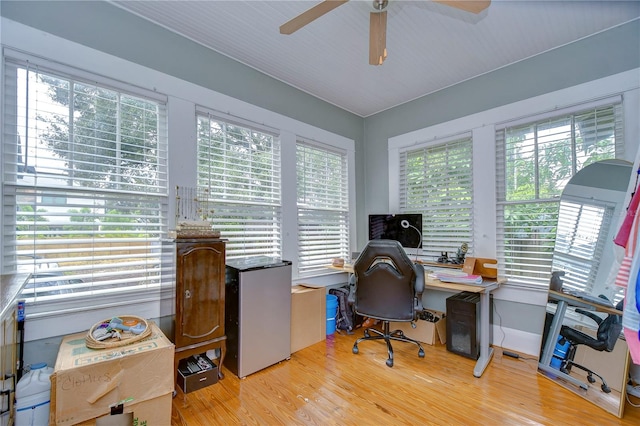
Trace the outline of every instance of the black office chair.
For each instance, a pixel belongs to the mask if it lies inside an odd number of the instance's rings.
[[[560,332],[562,338],[559,343],[564,344],[568,341],[570,345],[567,351],[567,356],[561,365],[560,370],[568,375],[572,367],[578,368],[586,372],[589,383],[595,383],[594,375],[598,377],[602,382],[601,389],[606,393],[610,393],[611,391],[603,377],[592,370],[573,361],[575,354],[578,345],[585,345],[597,351],[602,351],[611,352],[614,348],[617,341],[622,330],[622,320],[620,315],[610,314],[603,319],[592,311],[587,311],[580,309],[576,309],[576,312],[580,313],[594,320],[598,325],[598,329],[595,338],[589,335],[568,326],[563,325]],[[620,311],[624,308],[622,299],[615,307]]]
[[[387,366],[393,367],[393,351],[391,340],[413,343],[419,347],[418,356],[424,358],[424,351],[422,345],[417,341],[405,336],[401,330],[390,331],[389,321],[408,322],[414,322],[417,318],[417,314],[423,310],[421,299],[424,288],[424,270],[422,266],[414,264],[408,257],[400,243],[394,240],[371,240],[357,259],[353,265],[355,280],[355,300],[354,307],[357,314],[382,321],[384,326],[382,331],[372,327],[365,329],[363,338],[357,339],[351,351],[355,354],[359,353],[358,344],[364,340],[385,340],[388,352]]]

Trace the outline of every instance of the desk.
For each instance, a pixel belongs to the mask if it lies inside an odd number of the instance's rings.
[[[483,285],[473,285],[443,282],[439,280],[430,278],[425,273],[425,288],[444,291],[455,292],[465,292],[480,293],[480,355],[474,368],[474,377],[481,377],[493,355],[493,349],[490,345],[490,329],[491,325],[489,320],[490,316],[490,293],[506,281],[503,277],[495,280],[484,280]],[[343,267],[329,266],[330,269],[342,272],[353,273],[353,266],[346,263]]]
[[[549,299],[556,300],[557,304],[556,312],[553,318],[544,346],[543,352],[539,362],[539,368],[544,371],[566,380],[576,385],[585,390],[588,390],[588,384],[581,381],[559,370],[554,368],[550,365],[553,353],[562,325],[567,308],[569,305],[612,314],[621,315],[624,313],[616,309],[612,306],[608,306],[595,303],[567,294],[549,289]]]

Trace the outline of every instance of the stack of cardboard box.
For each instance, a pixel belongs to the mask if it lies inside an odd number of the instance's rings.
[[[136,424],[161,425],[169,425],[171,421],[172,396],[174,389],[174,375],[173,370],[174,346],[154,323],[149,323],[153,333],[148,338],[132,344],[108,349],[90,349],[86,347],[85,339],[86,333],[80,333],[63,338],[51,379],[51,401],[50,424],[59,425],[95,425],[97,421],[106,416],[130,414]]]

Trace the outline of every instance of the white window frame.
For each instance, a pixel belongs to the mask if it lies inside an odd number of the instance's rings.
[[[512,205],[521,206],[527,204],[539,204],[556,210],[556,216],[560,201],[560,194],[555,194],[551,196],[537,194],[541,186],[538,182],[539,173],[536,166],[536,198],[529,200],[505,200],[506,191],[504,174],[506,169],[504,148],[505,140],[504,134],[507,129],[522,126],[539,126],[555,120],[571,117],[570,123],[573,127],[573,117],[578,114],[588,113],[601,108],[613,108],[615,117],[618,121],[614,124],[613,128],[621,133],[616,133],[617,139],[614,146],[616,159],[624,157],[624,132],[623,101],[621,96],[614,96],[574,105],[564,108],[511,121],[497,125],[496,144],[503,145],[496,148],[497,156],[496,163],[498,172],[496,186],[498,194],[498,199],[496,220],[498,231],[496,237],[500,238],[502,232],[506,234],[510,231],[505,230],[504,209]],[[544,289],[548,288],[551,269],[552,253],[544,253],[543,242],[533,244],[534,254],[528,254],[525,250],[518,259],[510,259],[511,268],[505,268],[507,262],[505,258],[506,243],[498,239],[498,254],[499,264],[504,265],[501,273],[514,285]],[[558,218],[551,216],[551,223],[541,223],[539,232],[536,239],[548,241],[547,245],[555,239],[554,229]],[[573,162],[569,172],[571,177],[576,174],[578,165],[573,155],[576,151],[573,131],[570,136]],[[543,143],[544,137],[535,135],[531,146],[537,147]],[[519,275],[528,270],[528,275]]]
[[[217,113],[198,107],[196,117],[197,126],[201,119],[222,125],[224,158],[217,156],[224,162],[215,169],[216,161],[206,158],[206,151],[217,150],[215,141],[202,139],[198,134],[198,189],[208,191],[214,211],[207,219],[212,225],[213,229],[219,230],[226,240],[226,259],[256,256],[266,256],[274,258],[282,258],[282,176],[281,146],[278,131]],[[270,164],[259,164],[252,156],[258,151],[241,149],[246,153],[236,163],[232,149],[236,148],[236,144],[225,141],[236,136],[228,133],[229,126],[252,134],[251,139],[256,134],[270,140]],[[228,175],[239,161],[245,166],[251,169],[241,176]],[[258,179],[258,175],[263,170],[270,170],[269,180]],[[255,187],[257,180],[263,185],[264,190]],[[222,172],[222,177],[215,173]],[[238,190],[239,184],[244,189]]]
[[[582,291],[593,292],[601,262],[595,263],[591,260],[595,258],[602,259],[604,248],[607,244],[607,239],[610,235],[609,230],[614,229],[613,219],[616,207],[615,203],[596,199],[588,200],[565,195],[560,200],[558,227],[564,229],[564,233],[556,234],[556,238],[552,263],[552,270],[565,272],[563,279],[563,288]],[[563,225],[559,222],[563,219],[567,222]],[[593,232],[597,230],[597,235]]]
[[[57,271],[47,271],[48,275],[55,272],[55,279],[66,278],[62,281],[56,281],[55,294],[42,297],[28,289],[24,293],[29,309],[37,315],[49,315],[59,310],[73,309],[79,305],[96,308],[108,304],[130,304],[129,299],[144,298],[151,294],[159,295],[162,289],[162,247],[161,240],[166,234],[166,223],[161,220],[155,227],[154,235],[146,242],[155,247],[155,253],[143,254],[147,251],[142,247],[136,248],[138,255],[132,254],[136,261],[123,266],[135,273],[130,286],[125,285],[114,290],[95,288],[99,281],[94,281],[94,276],[81,265],[73,266],[73,256],[83,256],[83,252],[69,250],[71,254],[67,257],[71,266],[57,265],[58,258],[49,261],[35,257],[32,264],[22,264],[22,252],[29,254],[16,243],[14,249],[5,251],[1,269],[6,273],[31,267],[33,271],[32,281],[36,286],[45,279],[36,277],[43,268],[55,264]],[[167,123],[166,110],[167,96],[73,67],[5,48],[2,59],[3,85],[9,77],[5,72],[8,62],[12,67],[30,69],[43,74],[86,85],[99,87],[118,94],[118,98],[127,96],[148,100],[159,105],[158,150],[158,180],[145,197],[153,204],[157,205],[157,218],[167,218]],[[63,194],[66,201],[95,208],[97,217],[92,220],[101,221],[100,202],[93,205],[85,204],[94,198],[105,197],[112,198],[119,193],[125,198],[132,193],[121,188],[110,191],[99,191],[99,197],[92,196],[97,190],[90,187],[67,186],[74,179],[60,175],[51,175],[47,178],[47,173],[35,173],[32,186],[43,192],[42,203],[46,201],[46,194],[53,194],[51,200],[56,198],[55,194]],[[8,181],[3,183],[3,211],[7,202],[11,202],[13,194],[24,193],[23,177],[14,182],[9,178],[14,175],[4,161],[11,161],[9,146],[3,146],[3,172],[7,173]],[[98,255],[105,264],[126,263],[126,259],[119,259],[120,253],[105,251]],[[127,272],[115,270],[111,272],[106,271],[101,276],[115,285],[128,284],[127,279],[118,279],[118,275]],[[2,116],[3,135],[7,136],[6,132],[12,133],[14,123]],[[60,258],[66,256],[59,245],[52,245],[47,251]],[[2,236],[3,246],[12,242],[13,235]],[[65,214],[51,211],[52,220]],[[3,114],[11,112],[3,99]],[[130,242],[139,241],[139,235],[132,235]],[[150,274],[142,273],[140,268],[149,268]],[[3,229],[10,229],[8,222],[3,222]],[[112,243],[125,241],[122,235]],[[4,214],[3,221],[10,220],[10,216]],[[74,244],[80,243],[79,237],[74,237]],[[40,257],[40,252],[34,248],[33,253]],[[37,140],[30,134],[31,143]],[[2,143],[12,141],[11,137]],[[12,94],[7,90],[7,97]]]
[[[579,104],[585,104],[594,100],[619,95],[624,97],[623,114],[627,118],[624,123],[625,147],[624,159],[633,163],[640,141],[640,129],[635,122],[627,117],[640,117],[640,83],[637,77],[639,69],[635,69],[615,75],[497,107],[388,138],[389,196],[389,211],[397,210],[399,205],[398,181],[399,165],[397,159],[398,151],[425,141],[439,140],[466,131],[471,131],[475,147],[482,147],[474,150],[474,196],[476,200],[474,213],[475,235],[475,252],[477,256],[497,258],[496,225],[496,187],[495,128],[502,123]],[[494,293],[494,298],[529,303],[542,306],[547,304],[547,289],[524,287],[508,282]]]
[[[400,149],[398,153],[400,166],[399,187],[399,213],[419,213],[423,215],[422,244],[422,250],[416,250],[416,254],[426,261],[433,262],[439,261],[442,253],[446,253],[449,261],[455,261],[462,245],[467,244],[465,254],[473,255],[474,240],[473,211],[474,200],[473,187],[473,142],[471,133],[466,133],[442,139],[418,144]],[[423,151],[429,156],[433,150],[449,150],[449,146],[455,150],[468,149],[469,157],[468,169],[469,174],[467,183],[463,181],[464,176],[455,175],[462,179],[458,182],[445,179],[438,183],[440,187],[447,188],[443,191],[438,191],[435,195],[442,198],[449,189],[463,189],[467,191],[470,198],[461,205],[449,209],[425,199],[423,204],[411,204],[406,193],[411,190],[406,176],[407,170],[406,160],[407,154]],[[436,225],[430,225],[432,218],[442,214],[451,214],[454,209],[458,213],[464,211],[468,214],[467,221],[460,215],[456,215],[456,227],[448,231],[442,232],[451,221],[443,221]],[[428,163],[423,171],[428,173],[429,169]],[[438,167],[445,164],[438,164],[433,167]],[[414,252],[410,248],[407,252]]]
[[[327,161],[320,170],[316,169],[308,169],[298,161],[297,188],[298,255],[298,276],[303,277],[315,275],[326,271],[326,265],[330,264],[333,258],[349,259],[349,231],[350,227],[349,214],[348,155],[346,150],[338,149],[321,144],[303,140],[298,140],[296,144],[297,156],[302,149],[306,153],[317,152],[326,156],[322,159]],[[328,185],[328,175],[333,176],[333,183],[337,177],[340,181],[335,185]],[[339,160],[339,171],[330,160]],[[321,224],[309,220],[310,217],[320,218]],[[314,180],[311,182],[301,181],[307,177]],[[305,199],[300,199],[303,194]],[[312,165],[317,166],[317,162]]]
[[[198,105],[255,123],[268,123],[268,127],[280,130],[283,164],[295,164],[295,143],[300,138],[316,141],[347,151],[349,166],[349,211],[351,224],[356,222],[355,169],[355,140],[237,99],[198,85],[151,69],[0,17],[3,33],[3,48],[12,47],[17,51],[23,51],[40,58],[55,58],[55,63],[72,64],[74,68],[146,89],[150,92],[162,93],[167,96],[169,179],[170,194],[168,220],[169,230],[175,226],[175,204],[171,197],[176,186],[195,187],[197,183],[195,161],[197,156],[194,114]],[[101,298],[99,307],[89,310],[76,303],[60,306],[54,311],[39,312],[28,308],[29,330],[25,337],[29,341],[83,331],[99,320],[130,311],[146,318],[157,318],[174,315],[174,289],[171,284],[157,292],[148,292],[136,298],[127,297]],[[282,171],[283,189],[283,259],[292,259],[294,272],[297,267],[294,260],[297,252],[295,187],[295,167],[284,167]],[[322,286],[344,283],[346,279],[345,274],[337,274],[328,269],[317,276],[300,278],[294,275],[292,284],[309,283]],[[355,248],[355,227],[351,227],[349,239],[351,249]]]

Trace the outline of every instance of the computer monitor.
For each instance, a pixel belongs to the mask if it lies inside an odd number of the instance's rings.
[[[389,239],[399,241],[403,247],[416,249],[422,247],[422,240],[421,236],[422,230],[422,214],[371,214],[369,217],[369,240],[382,239]]]

